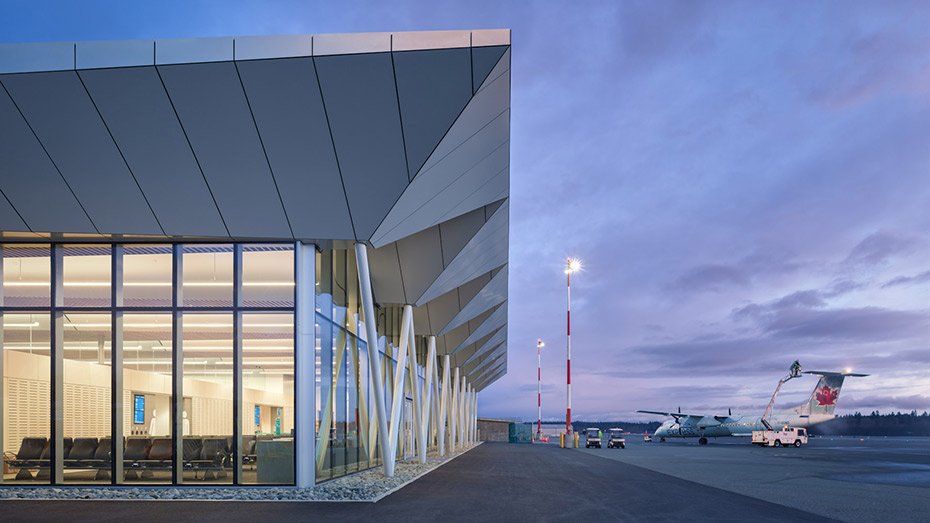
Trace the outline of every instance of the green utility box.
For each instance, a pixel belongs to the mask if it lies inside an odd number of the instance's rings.
[[[533,427],[531,424],[521,423],[509,423],[509,443],[532,443],[533,439]]]

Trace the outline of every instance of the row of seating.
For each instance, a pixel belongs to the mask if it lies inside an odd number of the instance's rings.
[[[232,438],[220,436],[194,437],[184,436],[183,441],[183,466],[185,470],[194,470],[196,479],[198,472],[203,472],[203,479],[215,479],[227,476],[224,468],[231,466],[232,450]],[[138,478],[138,473],[142,472],[142,477],[151,477],[155,470],[170,470],[173,465],[173,442],[171,438],[124,437],[123,463],[128,479]],[[108,471],[111,467],[111,438],[63,438],[63,460],[65,469],[84,469],[97,470],[96,480],[108,478]],[[23,480],[47,478],[50,467],[50,441],[46,438],[27,437],[23,439],[21,446],[15,457],[6,461],[10,468],[19,469],[16,479]],[[262,436],[244,436],[243,441],[243,463],[254,465],[256,461],[255,448],[257,439],[266,439]],[[31,470],[38,470],[38,475],[34,477]]]

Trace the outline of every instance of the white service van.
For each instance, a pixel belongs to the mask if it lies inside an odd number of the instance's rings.
[[[798,447],[808,442],[808,435],[805,428],[796,428],[785,426],[780,430],[774,430],[752,431],[752,443],[761,446],[770,446],[779,447],[792,445]]]

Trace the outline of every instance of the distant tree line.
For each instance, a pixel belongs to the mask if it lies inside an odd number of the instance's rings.
[[[848,435],[871,436],[930,436],[930,414],[926,411],[919,415],[915,409],[909,413],[894,412],[896,413],[881,414],[876,410],[867,415],[858,412],[837,417],[830,421],[819,424],[811,428],[812,433],[818,435]]]

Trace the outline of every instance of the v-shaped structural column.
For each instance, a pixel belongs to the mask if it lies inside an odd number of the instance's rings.
[[[450,363],[450,355],[444,355],[442,381],[440,384],[440,390],[438,426],[438,431],[439,453],[440,457],[445,457],[445,450],[447,418],[451,420],[451,416],[447,415],[452,411],[449,405]],[[451,422],[449,426],[451,429]],[[450,444],[450,450],[452,449]]]
[[[360,287],[368,345],[368,353],[375,407],[374,412],[377,418],[378,431],[385,477],[394,477],[394,458],[396,450],[395,441],[389,438],[388,423],[384,399],[384,390],[378,346],[378,337],[368,260],[367,247],[361,243],[355,244]]]

